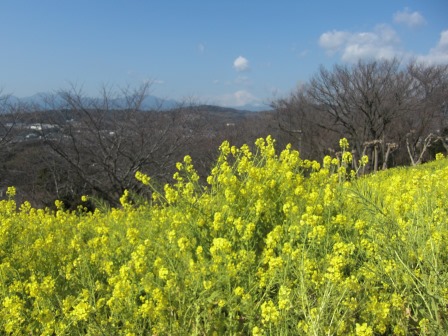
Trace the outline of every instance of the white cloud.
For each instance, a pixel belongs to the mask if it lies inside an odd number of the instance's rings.
[[[245,71],[249,69],[249,62],[245,57],[241,56],[239,56],[234,60],[233,65],[234,69],[239,72]]]
[[[429,53],[426,55],[422,55],[417,58],[419,61],[432,64],[444,64],[448,63],[448,30],[446,30],[441,32],[439,41],[436,47],[430,49]]]
[[[390,59],[396,56],[400,56],[402,53],[398,48],[400,41],[395,31],[389,25],[378,25],[372,32],[363,32],[353,33],[345,31],[335,31],[327,32],[321,35],[319,41],[319,45],[327,51],[331,55],[340,52],[342,60],[352,62],[356,61],[361,58]]]
[[[201,43],[199,43],[197,47],[197,48],[199,52],[199,53],[203,54],[205,51],[205,44]]]
[[[236,106],[240,106],[248,104],[258,100],[256,97],[249,92],[244,90],[240,90],[234,93],[234,97],[236,102]]]
[[[240,107],[249,104],[253,104],[255,105],[260,103],[260,100],[255,96],[251,93],[245,90],[240,90],[233,93],[220,96],[214,99],[218,105],[225,106],[229,106]]]
[[[418,12],[417,11],[411,12],[409,8],[406,8],[402,11],[400,11],[394,14],[394,21],[395,23],[404,24],[412,28],[417,27],[422,25],[426,22],[423,16]]]
[[[333,31],[322,34],[319,39],[319,45],[325,49],[330,52],[335,52],[339,50],[343,45],[347,43],[351,34],[347,32],[333,30]]]

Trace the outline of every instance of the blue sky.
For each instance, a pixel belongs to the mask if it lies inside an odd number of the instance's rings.
[[[336,63],[351,63],[360,59],[382,59],[396,56],[404,60],[412,58],[429,63],[448,63],[448,0],[425,0],[329,1],[317,0],[309,1],[201,0],[165,1],[121,0],[59,0],[0,0],[0,87],[4,92],[20,97],[68,88],[72,85],[82,88],[87,95],[95,96],[103,85],[118,87],[137,86],[145,81],[152,81],[151,93],[165,99],[192,100],[203,103],[236,106],[267,103],[274,98],[286,96],[299,84],[307,81],[322,65],[329,67]]]

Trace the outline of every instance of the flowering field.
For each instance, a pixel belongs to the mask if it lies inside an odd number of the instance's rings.
[[[252,153],[247,145],[237,149],[224,142],[220,148],[220,156],[207,181],[208,187],[201,187],[189,156],[179,163],[174,185],[166,185],[162,192],[153,189],[153,199],[144,202],[126,191],[122,198],[122,208],[88,213],[82,209],[69,213],[60,208],[55,212],[33,209],[26,203],[18,207],[14,201],[14,188],[8,189],[8,199],[0,202],[0,334],[5,335],[361,335],[439,335],[448,333],[448,160],[438,155],[439,160],[419,167],[393,169],[362,178],[347,169],[351,159],[347,142],[341,139],[341,159],[325,157],[321,163],[304,160],[288,147],[277,156],[272,138],[258,140]],[[153,188],[150,177],[138,172],[135,177],[148,188]]]

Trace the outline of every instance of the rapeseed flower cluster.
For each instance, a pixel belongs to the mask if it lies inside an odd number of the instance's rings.
[[[121,200],[121,208],[103,212],[67,212],[59,201],[55,211],[33,209],[28,202],[18,206],[14,201],[15,188],[8,188],[5,200],[0,201],[0,334],[167,335],[283,334],[316,335],[438,335],[448,333],[448,207],[448,161],[439,154],[436,161],[419,167],[394,169],[361,178],[351,169],[352,158],[347,139],[340,140],[341,154],[337,157],[326,156],[322,162],[304,160],[290,145],[278,153],[272,137],[257,140],[253,150],[247,145],[238,148],[225,142],[221,145],[218,159],[207,180],[207,186],[200,185],[191,157],[187,156],[178,165],[174,183],[159,190],[153,187],[150,177],[140,172],[134,176],[147,188],[151,188],[152,202],[141,204],[135,203],[131,192],[125,191]],[[357,167],[367,164],[369,158],[363,157]]]

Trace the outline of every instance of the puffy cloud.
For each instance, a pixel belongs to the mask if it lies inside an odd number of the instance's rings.
[[[442,31],[440,35],[440,39],[435,47],[430,49],[428,53],[424,55],[416,55],[409,52],[404,52],[400,47],[400,40],[394,29],[387,25],[383,24],[376,27],[373,31],[367,32],[330,31],[322,34],[319,39],[319,45],[331,55],[340,54],[342,61],[355,62],[360,59],[391,59],[395,57],[402,58],[415,58],[419,61],[432,64],[448,64],[448,30]]]
[[[394,14],[394,21],[395,23],[404,24],[410,27],[417,27],[422,25],[426,22],[423,16],[418,12],[417,11],[411,12],[409,8],[406,8],[402,11],[400,11]]]
[[[240,107],[249,104],[256,104],[260,103],[260,100],[255,96],[251,93],[245,90],[240,90],[233,93],[223,95],[214,99],[213,99],[218,105]]]
[[[395,31],[389,25],[379,25],[371,32],[363,32],[353,33],[345,31],[335,31],[327,32],[321,35],[319,41],[319,45],[326,50],[330,54],[340,53],[343,60],[351,62],[356,61],[361,58],[390,59],[401,54],[397,47],[399,45],[400,41]]]
[[[249,62],[245,57],[241,56],[239,56],[234,60],[233,65],[234,69],[239,72],[245,71],[249,69]]]
[[[242,106],[253,102],[258,100],[256,97],[249,92],[244,90],[240,90],[234,93],[234,97],[236,102],[235,106]]]
[[[432,48],[427,55],[422,55],[417,58],[418,60],[426,63],[435,64],[444,64],[448,63],[448,30],[446,30],[441,32],[439,41],[436,47]]]
[[[327,49],[327,51],[334,52],[338,51],[345,44],[346,44],[349,39],[351,34],[347,32],[333,30],[333,31],[322,34],[319,39],[319,45],[325,49]]]

